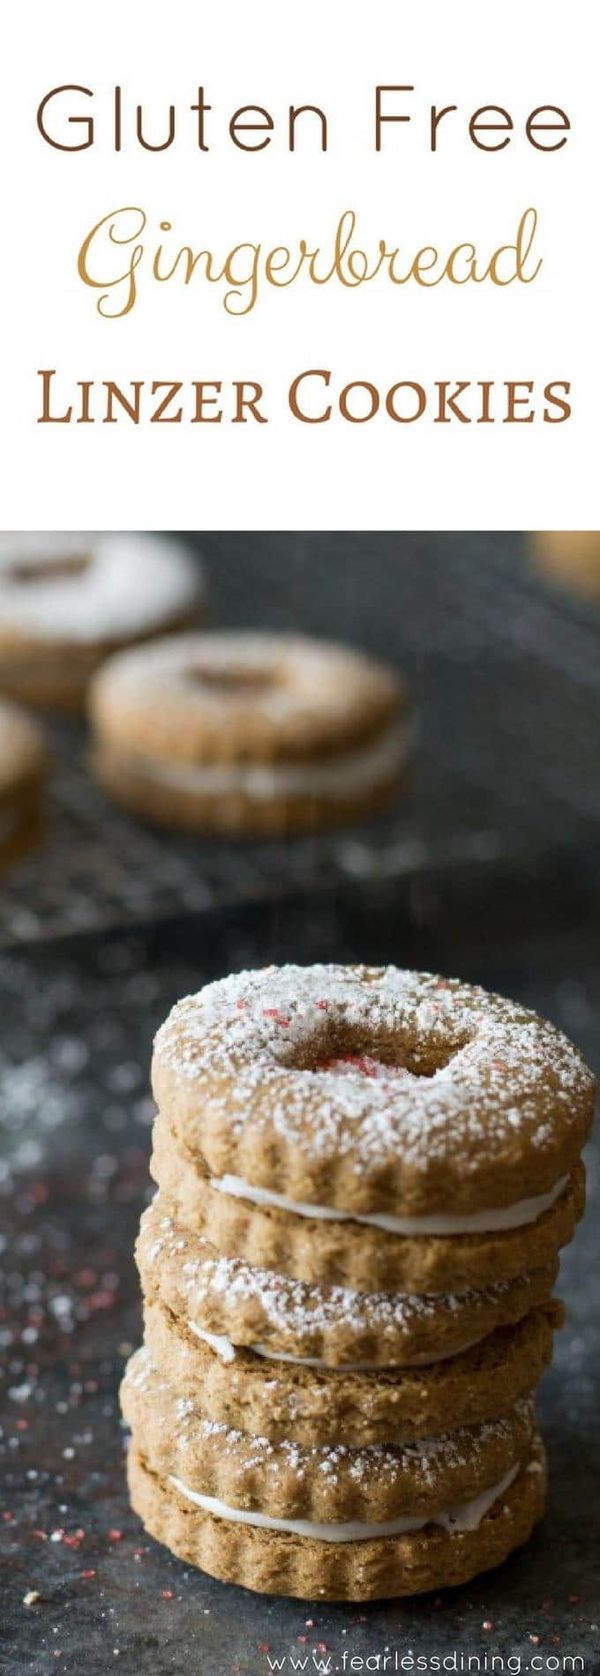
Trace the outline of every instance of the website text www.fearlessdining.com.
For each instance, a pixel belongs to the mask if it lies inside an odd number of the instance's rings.
[[[443,1654],[418,1655],[408,1651],[387,1647],[381,1651],[362,1654],[346,1648],[339,1652],[313,1649],[307,1652],[296,1652],[278,1655],[273,1652],[264,1652],[264,1669],[269,1672],[304,1673],[308,1676],[343,1676],[347,1673],[382,1673],[391,1676],[398,1672],[435,1673],[448,1672],[466,1676],[471,1672],[487,1676],[507,1672],[512,1676],[523,1676],[524,1672],[546,1673],[581,1673],[585,1671],[585,1661],[581,1655],[534,1653],[526,1657],[518,1653],[466,1653],[456,1649]]]

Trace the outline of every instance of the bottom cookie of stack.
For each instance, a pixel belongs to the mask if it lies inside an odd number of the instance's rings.
[[[360,1600],[407,1595],[461,1583],[500,1563],[527,1539],[544,1508],[545,1460],[530,1399],[521,1399],[505,1417],[416,1442],[355,1448],[343,1444],[306,1448],[294,1443],[277,1444],[202,1418],[189,1398],[181,1398],[158,1372],[145,1348],[132,1357],[122,1387],[123,1412],[133,1434],[128,1471],[132,1502],[149,1532],[180,1557],[217,1577],[261,1592],[309,1598]]]

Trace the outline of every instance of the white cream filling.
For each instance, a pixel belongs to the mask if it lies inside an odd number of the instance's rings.
[[[515,1464],[497,1484],[471,1500],[446,1510],[418,1517],[404,1516],[380,1523],[353,1521],[337,1524],[322,1524],[308,1520],[287,1520],[232,1507],[217,1498],[201,1494],[191,1489],[175,1476],[171,1475],[168,1480],[184,1497],[209,1514],[222,1519],[326,1542],[350,1542],[398,1535],[422,1530],[429,1524],[439,1525],[450,1533],[477,1530],[485,1515],[516,1478],[519,1468]]]
[[[213,1333],[197,1326],[194,1322],[190,1321],[188,1325],[190,1330],[200,1339],[207,1343],[225,1362],[230,1362],[236,1358],[236,1348],[227,1335]]]
[[[376,741],[356,751],[341,753],[324,761],[316,759],[299,763],[273,763],[207,764],[187,767],[140,756],[130,758],[130,768],[135,772],[136,768],[150,779],[175,789],[212,795],[224,795],[241,792],[258,801],[280,796],[322,796],[333,800],[367,789],[399,771],[409,757],[413,739],[413,729],[407,721],[401,720],[388,727]]]
[[[356,1215],[332,1208],[294,1201],[264,1188],[252,1186],[240,1178],[227,1174],[219,1178],[210,1178],[210,1186],[220,1192],[247,1200],[258,1205],[272,1206],[306,1218],[344,1222],[349,1221],[375,1227],[388,1232],[406,1236],[417,1235],[447,1236],[482,1233],[512,1229],[535,1222],[552,1206],[566,1187],[569,1177],[564,1175],[547,1193],[518,1201],[509,1206],[461,1215],[439,1214],[405,1217],[384,1214]]]
[[[376,1371],[384,1374],[393,1366],[401,1366],[407,1364],[355,1363],[331,1364],[322,1358],[301,1356],[273,1350],[263,1344],[255,1343],[243,1347],[264,1359],[285,1362],[302,1366],[325,1368],[332,1372],[369,1372]],[[199,1327],[196,1323],[189,1321],[187,1326],[197,1337],[204,1341],[227,1363],[235,1359],[237,1352],[236,1346],[226,1334],[215,1334]],[[483,1334],[466,1341],[453,1351],[414,1360],[408,1365],[413,1366],[426,1367],[444,1361],[453,1359],[481,1341]]]

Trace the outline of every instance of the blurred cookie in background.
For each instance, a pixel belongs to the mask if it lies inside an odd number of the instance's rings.
[[[21,858],[42,835],[42,798],[47,760],[46,746],[41,731],[33,720],[12,703],[0,701],[0,871]]]
[[[600,599],[600,531],[571,532],[559,531],[534,532],[530,539],[535,563],[546,575],[560,585],[581,593]]]
[[[412,733],[406,688],[396,671],[353,648],[286,634],[234,632],[179,636],[111,659],[93,682],[89,708],[95,738],[93,766],[100,781],[119,802],[154,821],[193,829],[244,835],[261,835],[306,830],[353,818],[386,804],[402,783],[411,752]]]
[[[100,663],[113,651],[190,625],[197,619],[202,593],[201,566],[178,544],[166,538],[133,534],[53,533],[8,533],[0,534],[0,691],[39,707],[72,711],[82,709],[88,683]]]

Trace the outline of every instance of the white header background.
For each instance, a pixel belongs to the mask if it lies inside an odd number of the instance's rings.
[[[0,522],[3,528],[418,528],[597,527],[600,513],[598,285],[600,242],[596,194],[598,135],[596,7],[588,0],[506,0],[500,9],[478,0],[304,0],[300,8],[274,0],[210,5],[192,0],[107,0],[98,8],[73,0],[21,0],[13,12],[1,70],[2,236],[0,339]],[[150,231],[169,218],[178,242],[223,253],[242,239],[294,246],[302,236],[329,249],[338,217],[350,206],[358,213],[357,241],[372,251],[381,237],[407,250],[472,240],[485,252],[514,239],[519,216],[531,203],[538,208],[542,274],[532,286],[392,287],[382,279],[355,292],[300,283],[285,290],[263,289],[253,313],[237,320],[224,312],[221,286],[140,283],[139,304],[124,320],[103,320],[76,270],[78,247],[96,220],[127,203],[145,207]],[[367,378],[383,391],[398,380],[535,379],[538,396],[550,380],[571,380],[572,419],[559,425],[395,424],[382,412],[368,424],[299,425],[286,406],[291,379],[307,366],[332,368],[332,395],[349,380]],[[72,400],[76,380],[222,379],[224,415],[222,424],[39,425],[39,368],[57,368],[57,392]],[[87,85],[95,96],[70,107],[96,115],[96,144],[89,151],[67,154],[44,145],[36,126],[36,107],[49,88],[68,81]],[[528,111],[550,102],[564,107],[573,123],[567,145],[559,153],[537,153],[523,138]],[[515,119],[513,142],[496,156],[479,151],[468,141],[468,117],[485,103],[504,105]],[[414,83],[411,124],[387,129],[381,155],[373,146],[376,83]],[[266,105],[277,125],[268,149],[247,155],[231,145],[227,123],[238,105]],[[264,385],[269,424],[232,425],[229,381],[252,377]],[[329,151],[322,155],[308,117],[293,156],[287,150],[288,106],[320,104],[329,118]],[[135,104],[143,103],[148,136],[165,133],[169,103],[177,106],[178,137],[169,152],[148,155],[134,142]],[[206,90],[208,155],[198,151],[190,107],[201,83]],[[123,87],[123,152],[112,151],[110,100],[115,83]],[[441,128],[437,155],[427,149],[430,104],[460,106]]]

